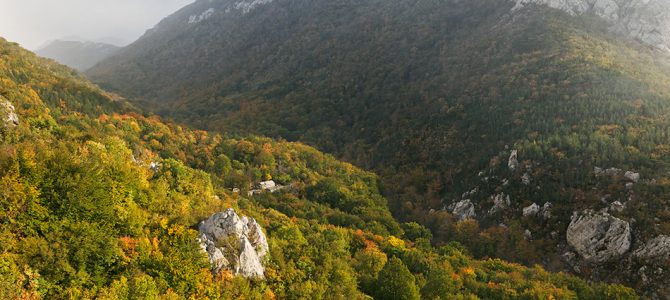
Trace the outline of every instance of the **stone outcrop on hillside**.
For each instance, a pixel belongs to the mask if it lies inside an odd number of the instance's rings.
[[[524,208],[523,209],[523,215],[524,217],[535,216],[540,212],[540,206],[535,203],[534,203],[529,206]]]
[[[470,219],[476,217],[475,208],[473,203],[468,199],[460,201],[456,203],[452,210],[452,214],[456,216],[461,220]]]
[[[631,248],[631,228],[628,222],[619,219],[605,212],[596,212],[592,210],[585,210],[578,213],[574,213],[566,235],[567,242],[571,246],[587,261],[598,263],[607,262],[622,256]]]
[[[634,251],[633,256],[640,258],[647,260],[666,260],[670,259],[670,236],[662,235],[646,242],[642,247]]]
[[[630,171],[626,171],[624,175],[625,178],[632,182],[637,183],[640,179],[640,175],[641,174]]]
[[[19,120],[18,116],[15,111],[15,108],[12,103],[0,96],[0,119],[5,129],[6,128],[11,128],[16,126],[19,124]]]
[[[649,46],[663,51],[670,52],[670,1],[664,0],[514,0],[516,3],[512,11],[517,11],[530,4],[541,4],[564,11],[572,15],[579,15],[592,14],[601,18],[609,24],[610,31],[620,34]]]
[[[269,249],[266,237],[256,220],[245,216],[240,218],[232,208],[223,212],[217,213],[201,223],[199,227],[199,241],[201,248],[208,254],[213,273],[218,273],[226,269],[237,275],[241,275],[248,278],[264,278],[264,259]]]
[[[517,169],[519,165],[518,158],[518,151],[513,149],[508,160],[508,166],[511,171],[513,171]]]
[[[506,209],[511,205],[511,201],[510,196],[505,194],[506,193],[501,193],[491,197],[492,200],[494,204],[492,208],[488,211],[489,215],[492,215],[505,210]]]

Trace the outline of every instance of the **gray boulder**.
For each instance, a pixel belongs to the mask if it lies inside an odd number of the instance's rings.
[[[580,213],[574,213],[566,235],[567,242],[571,246],[587,261],[599,263],[610,261],[619,257],[626,253],[630,248],[631,244],[631,229],[629,223],[620,219],[616,218],[605,212],[596,212],[592,210],[585,210]]]
[[[552,203],[550,202],[546,202],[543,206],[541,212],[543,218],[546,219],[550,219],[552,216]]]
[[[635,183],[637,183],[640,179],[640,175],[641,174],[630,171],[626,171],[624,175],[625,178]]]
[[[522,182],[522,184],[526,185],[530,185],[531,181],[531,177],[529,173],[527,171],[526,174],[525,172],[521,178]]]
[[[642,247],[638,249],[633,253],[635,257],[640,258],[647,260],[661,260],[661,261],[670,259],[670,236],[661,235],[645,243]]]
[[[494,204],[492,208],[488,211],[489,215],[492,215],[508,208],[511,204],[510,196],[509,195],[505,195],[505,193],[502,193],[492,196],[492,199]]]
[[[624,211],[626,207],[625,208],[625,204],[624,204],[619,201],[612,202],[609,208],[611,211],[620,212]]]
[[[535,203],[533,203],[533,204],[527,207],[523,208],[523,215],[524,217],[535,216],[539,213],[541,209],[540,206]]]
[[[518,158],[518,151],[516,150],[512,150],[510,156],[508,160],[508,166],[511,171],[513,171],[517,169],[519,165]]]
[[[452,211],[452,214],[456,216],[461,220],[470,219],[476,217],[475,208],[473,203],[468,199],[460,201],[456,203]]]
[[[217,213],[201,223],[199,227],[200,234],[198,238],[201,247],[208,255],[213,272],[217,273],[227,269],[237,275],[241,275],[248,278],[264,278],[264,259],[269,249],[266,237],[261,228],[253,218],[239,217],[232,208],[223,212]]]
[[[12,103],[0,96],[0,118],[5,129],[6,128],[11,128],[16,126],[19,124],[19,120],[18,116],[15,111],[15,108]]]

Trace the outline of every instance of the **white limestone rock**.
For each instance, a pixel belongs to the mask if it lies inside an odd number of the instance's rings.
[[[535,203],[533,203],[533,204],[527,207],[523,208],[523,216],[526,217],[535,216],[539,213],[541,209],[539,205]]]
[[[610,207],[608,208],[612,211],[619,212],[623,212],[621,211],[625,210],[625,205],[619,201],[614,201],[616,202],[611,203]]]
[[[524,238],[527,240],[532,240],[532,232],[530,230],[526,229],[524,232]]]
[[[637,183],[640,179],[640,175],[641,174],[630,171],[626,171],[624,175],[625,178],[634,183]]]
[[[667,261],[670,257],[670,236],[662,235],[646,242],[641,248],[634,251],[633,255],[638,258],[649,260]]]
[[[527,173],[524,173],[521,179],[522,180],[522,184],[527,185],[529,185],[531,183],[531,179],[530,174],[526,172]]]
[[[258,185],[258,189],[264,190],[268,190],[273,188],[276,187],[276,183],[272,180],[268,180],[270,181],[264,181],[259,183]]]
[[[550,219],[552,216],[552,206],[553,206],[551,202],[546,202],[543,206],[541,212],[542,217],[546,220],[546,219]]]
[[[214,8],[210,8],[198,15],[192,15],[189,17],[188,24],[196,24],[208,19],[214,14],[215,10]]]
[[[473,203],[468,199],[467,199],[457,202],[452,210],[452,214],[456,216],[461,220],[471,219],[475,217],[476,217],[475,208]]]
[[[6,128],[12,128],[19,125],[19,120],[18,116],[15,111],[15,107],[7,100],[1,97],[0,98],[0,118],[5,129]]]
[[[604,171],[604,174],[608,176],[619,176],[622,171],[622,170],[617,168],[611,167],[613,168],[609,168]]]
[[[590,14],[600,17],[609,24],[611,31],[625,36],[632,40],[638,41],[661,51],[670,52],[670,1],[664,0],[515,0],[515,5],[511,11],[519,11],[530,4],[546,5],[563,11],[574,16]]]
[[[596,212],[592,210],[585,210],[579,213],[575,212],[573,215],[572,220],[567,230],[566,238],[569,245],[573,247],[586,261],[600,263],[610,261],[620,257],[630,249],[631,243],[631,229],[629,223],[612,216],[605,212]]]
[[[489,211],[489,215],[492,215],[508,208],[511,204],[510,196],[503,193],[501,193],[496,195],[492,196],[492,198],[494,205]]]
[[[241,10],[243,14],[246,14],[250,12],[257,7],[261,5],[268,4],[274,1],[275,0],[243,0],[245,1],[240,1],[236,2],[234,6],[236,10]]]
[[[261,228],[253,218],[244,217],[240,218],[232,208],[223,212],[217,213],[201,223],[199,227],[200,234],[198,238],[201,248],[208,254],[213,273],[218,273],[224,270],[229,270],[237,275],[241,275],[248,278],[264,278],[264,268],[263,263],[269,249],[266,237]]]
[[[516,150],[512,150],[510,156],[508,160],[508,166],[511,171],[513,171],[517,169],[519,165],[518,158],[518,151]]]

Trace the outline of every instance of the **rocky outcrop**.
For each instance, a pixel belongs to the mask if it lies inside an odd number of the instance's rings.
[[[512,150],[510,156],[508,160],[508,166],[511,171],[513,171],[517,169],[519,165],[518,158],[518,151],[516,150]]]
[[[621,212],[625,210],[625,204],[624,204],[619,201],[614,201],[616,202],[611,203],[609,209],[609,210],[617,212]]]
[[[535,216],[540,212],[540,206],[535,203],[533,203],[533,204],[527,207],[523,208],[523,215],[524,217]]]
[[[515,0],[516,4],[512,11],[517,11],[530,4],[537,4],[544,5],[564,11],[572,15],[579,15],[592,14],[598,16],[608,23],[611,31],[663,51],[670,52],[670,1],[664,0]]]
[[[455,204],[452,210],[452,214],[456,216],[461,220],[470,219],[476,217],[475,208],[473,203],[468,199],[460,201],[459,202]]]
[[[540,216],[544,219],[548,219],[551,218],[551,213],[552,205],[550,202],[546,202],[542,207],[535,203],[533,203],[529,206],[525,207],[522,211],[524,217],[531,217]]]
[[[0,96],[0,119],[2,122],[4,128],[11,128],[16,126],[19,124],[19,120],[18,116],[15,111],[15,108],[12,103]]]
[[[635,257],[647,260],[652,260],[667,261],[670,257],[670,236],[661,235],[647,242],[640,248],[636,250],[633,254]]]
[[[550,219],[552,216],[552,206],[553,206],[551,202],[546,202],[543,206],[541,212],[542,217],[545,219]]]
[[[269,249],[266,237],[258,223],[252,218],[242,217],[241,219],[232,208],[223,212],[217,213],[201,223],[199,227],[200,236],[198,237],[201,248],[208,254],[213,273],[218,273],[224,270],[228,270],[237,275],[241,275],[248,278],[264,278],[264,259],[267,254]]]
[[[571,246],[587,261],[598,263],[607,262],[622,256],[630,249],[631,243],[631,229],[629,223],[612,216],[605,212],[596,212],[592,210],[586,210],[579,213],[574,213],[570,224],[567,230],[567,242]]]
[[[504,210],[510,206],[511,204],[511,200],[509,195],[505,195],[504,193],[499,193],[501,194],[494,195],[492,198],[494,204],[492,208],[488,211],[489,215],[492,215],[499,212]]]
[[[640,175],[641,174],[630,171],[626,171],[624,175],[625,178],[632,182],[637,183],[640,179]]]

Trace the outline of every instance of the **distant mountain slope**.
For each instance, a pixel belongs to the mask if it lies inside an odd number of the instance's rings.
[[[377,171],[394,214],[401,219],[419,221],[432,229],[438,241],[458,240],[480,257],[494,256],[529,264],[540,263],[556,270],[570,270],[588,278],[626,283],[667,296],[667,279],[649,270],[654,263],[642,262],[632,253],[654,238],[670,235],[670,207],[666,199],[670,166],[670,60],[663,52],[611,27],[613,23],[593,12],[593,1],[566,1],[573,4],[587,4],[588,9],[578,13],[541,5],[519,5],[517,1],[482,0],[464,1],[376,1],[321,0],[229,1],[198,1],[162,21],[141,39],[86,73],[95,81],[134,100],[143,107],[201,128],[234,132],[250,132],[306,142],[357,165]],[[606,210],[632,227],[628,248],[606,262],[593,262],[581,246],[567,240],[569,225],[588,209]],[[523,208],[552,205],[551,219],[524,217]],[[630,182],[624,171],[641,174],[643,179]],[[458,222],[455,218],[460,214],[477,220]],[[604,176],[596,170],[618,168]]]
[[[572,15],[593,15],[601,18],[606,21],[610,30],[654,48],[666,52],[670,52],[670,2],[665,0],[581,0],[577,1],[569,0],[514,0],[516,4],[514,10],[520,9],[531,4],[545,5],[562,10]]]
[[[37,54],[43,57],[54,59],[58,62],[76,69],[80,71],[84,71],[92,67],[99,62],[107,58],[118,51],[120,47],[113,45],[101,43],[74,41],[54,40],[36,51]]]

